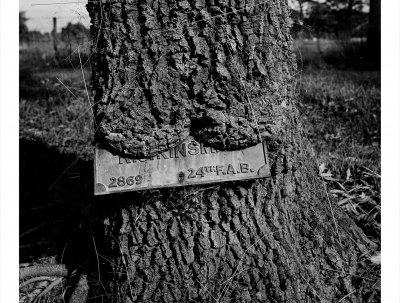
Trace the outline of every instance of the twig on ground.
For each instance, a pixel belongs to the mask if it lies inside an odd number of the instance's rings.
[[[43,241],[41,242],[35,243],[24,245],[20,245],[19,248],[20,251],[26,249],[31,249],[32,247],[43,246],[48,246],[54,243],[51,241]]]
[[[353,291],[346,295],[338,301],[338,303],[341,302],[346,298],[355,292],[357,290],[353,290]]]
[[[338,239],[340,244],[342,244],[341,242],[340,235],[338,229],[337,223],[335,218],[332,206],[327,190],[324,179],[322,178],[321,177],[322,181],[322,182],[324,186],[325,193],[327,197],[329,204],[329,205],[333,219],[337,235],[338,235]]]
[[[52,190],[50,189],[63,177],[65,173],[67,173],[70,168],[79,160],[79,156],[78,156],[65,171],[58,177],[54,183],[50,186],[48,190]]]
[[[35,232],[36,232],[45,227],[58,223],[58,221],[47,221],[31,229],[24,232],[20,235],[20,240],[25,237]]]

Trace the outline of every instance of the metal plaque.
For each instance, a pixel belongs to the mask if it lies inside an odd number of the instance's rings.
[[[121,157],[104,149],[96,148],[95,153],[95,195],[100,195],[114,193],[166,187],[171,187],[251,179],[270,177],[270,170],[267,152],[266,143],[262,142],[255,146],[236,151],[219,151],[199,143],[189,136],[185,141],[167,152],[161,153],[154,157],[143,159],[136,159]]]

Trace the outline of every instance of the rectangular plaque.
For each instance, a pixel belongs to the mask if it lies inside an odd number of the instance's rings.
[[[121,157],[104,149],[96,148],[95,153],[95,195],[101,195],[113,193],[168,187],[172,187],[251,179],[270,177],[270,171],[266,145],[265,141],[255,146],[236,151],[219,151],[196,142],[192,137],[188,137],[183,143],[168,151],[146,159],[134,159]]]

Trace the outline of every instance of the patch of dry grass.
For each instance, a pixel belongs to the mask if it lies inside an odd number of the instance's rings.
[[[299,107],[306,133],[316,152],[318,162],[333,201],[343,207],[374,242],[380,246],[381,180],[380,174],[381,164],[380,160],[381,148],[380,112],[381,108],[380,83],[380,72],[324,70],[308,70],[298,78]]]
[[[320,175],[325,183],[326,189],[331,202],[341,206],[376,246],[375,251],[370,251],[364,247],[358,261],[360,266],[355,282],[366,295],[362,298],[367,302],[380,302],[380,293],[381,205],[381,104],[380,71],[356,71],[332,69],[320,68],[315,68],[321,61],[316,64],[308,64],[308,68],[299,74],[297,85],[299,108],[306,134],[314,149],[319,167]]]
[[[88,159],[92,158],[93,150],[91,143],[93,138],[92,115],[86,95],[86,92],[82,78],[81,70],[67,69],[48,69],[43,71],[31,74],[25,77],[28,81],[21,83],[20,90],[20,137],[25,138],[38,139],[49,146],[57,148],[62,153],[74,154],[84,159]],[[90,79],[90,70],[85,70],[86,77]]]

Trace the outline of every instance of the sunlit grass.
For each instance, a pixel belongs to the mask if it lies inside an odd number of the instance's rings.
[[[32,72],[27,66],[23,67],[25,75],[21,74],[23,78],[20,87],[20,136],[25,137],[38,139],[50,146],[55,147],[62,153],[76,154],[84,159],[91,159],[93,152],[91,144],[93,136],[92,114],[87,100],[85,88],[81,70],[67,69],[45,68],[39,72]],[[90,79],[90,71],[85,68],[86,79]]]
[[[299,107],[305,131],[315,150],[318,164],[329,177],[325,178],[328,188],[333,200],[346,210],[349,214],[375,243],[380,245],[381,179],[380,175],[381,163],[380,159],[381,149],[380,141],[381,137],[380,118],[381,103],[380,88],[380,71],[359,71],[313,70],[309,69],[301,74],[298,79]]]

